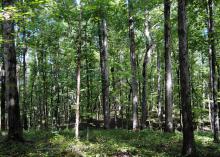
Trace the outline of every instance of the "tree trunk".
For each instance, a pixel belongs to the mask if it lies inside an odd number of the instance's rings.
[[[158,48],[157,53],[157,77],[158,75],[157,80],[157,97],[158,113],[158,117],[160,122],[160,126],[162,124],[163,116],[162,108],[161,99],[162,98],[161,93],[161,62],[160,64],[161,60],[160,51]]]
[[[184,156],[188,156],[192,157],[196,156],[196,153],[194,141],[194,137],[192,119],[191,98],[190,84],[189,75],[190,75],[189,70],[188,55],[187,34],[187,29],[186,8],[186,0],[178,0],[178,26],[179,46],[179,55],[180,73],[181,93],[182,114],[183,118],[183,140],[182,155]]]
[[[217,97],[217,71],[216,66],[217,68],[216,59],[215,40],[214,32],[214,28],[213,11],[213,6],[214,4],[212,0],[208,0],[208,11],[209,15],[208,24],[208,28],[209,46],[209,55],[210,73],[210,88],[211,106],[211,116],[214,135],[214,142],[219,142],[219,137],[218,133],[219,129],[218,108]]]
[[[101,71],[102,89],[102,103],[103,107],[104,123],[104,127],[105,129],[109,129],[110,121],[110,115],[109,98],[109,79],[108,64],[108,60],[107,39],[107,26],[106,21],[103,17],[100,22],[99,31],[99,36],[100,54],[100,63]]]
[[[217,69],[218,67],[218,99],[220,99],[220,65],[218,65]],[[220,101],[218,101],[218,116],[219,116],[220,116]],[[219,117],[217,118],[220,118],[220,117]]]
[[[144,32],[145,38],[145,52],[143,64],[142,75],[143,79],[142,100],[142,119],[141,124],[142,128],[146,128],[146,121],[148,116],[147,103],[147,67],[150,60],[151,55],[153,51],[154,47],[151,37],[150,32],[149,21],[148,17],[148,13],[146,10],[145,21],[145,28]]]
[[[76,78],[77,82],[76,97],[76,111],[75,115],[76,113],[75,130],[75,136],[77,140],[79,137],[79,129],[80,113],[80,80],[81,82],[80,76],[81,68],[80,70],[81,62],[81,47],[82,43],[81,38],[81,17],[82,13],[81,4],[79,4],[80,9],[79,22],[78,27],[79,25],[78,36],[78,42],[77,59],[76,75],[78,77]]]
[[[43,125],[44,129],[48,129],[48,104],[47,100],[48,96],[46,95],[48,95],[47,90],[48,89],[47,84],[47,74],[45,70],[43,73],[43,107],[42,105],[43,109]],[[44,66],[46,69],[46,62],[45,60],[44,62]],[[45,59],[46,61],[46,56],[45,55]]]
[[[88,59],[89,55],[88,47],[87,44],[88,40],[87,31],[87,24],[86,22],[85,37],[85,41],[84,39],[85,45],[85,51],[86,53],[85,58],[86,74],[86,92],[87,96],[86,94],[87,99],[87,103],[86,110],[88,112],[90,112],[90,108],[91,94],[89,93],[91,93],[90,89],[91,91],[90,78],[90,73],[89,66],[91,65]],[[89,118],[89,117],[90,116],[86,117]]]
[[[19,141],[23,140],[22,134],[23,135],[21,122],[20,117],[19,99],[17,86],[16,67],[16,53],[14,39],[14,22],[12,19],[12,13],[9,11],[5,11],[3,15],[4,20],[3,23],[3,38],[4,44],[3,42],[4,52],[4,57],[5,67],[6,79],[5,84],[6,82],[6,100],[8,111],[8,124],[9,128],[8,133],[8,140],[13,140]],[[7,7],[12,7],[14,3],[13,4],[13,0],[3,0],[3,9]]]
[[[41,67],[40,72],[42,79],[42,89],[43,87],[42,92],[43,90],[42,94],[41,109],[41,116],[42,114],[41,121],[41,128],[46,129],[47,129],[47,116],[48,118],[47,113],[48,115],[47,110],[47,93],[48,95],[47,90],[47,72],[46,74],[47,66],[47,58],[46,53],[45,51],[41,51],[40,61],[40,65]]]
[[[173,109],[172,90],[172,72],[171,53],[171,38],[170,19],[170,8],[171,4],[170,0],[164,0],[164,32],[165,50],[165,132],[173,132],[173,122],[172,113]]]
[[[117,127],[118,123],[117,125],[117,117],[118,105],[116,99],[116,93],[115,95],[116,90],[115,75],[115,69],[113,66],[111,69],[112,80],[112,84],[113,94],[112,92],[113,97],[112,100],[113,98],[112,102],[114,111],[114,126],[116,130],[118,126]]]
[[[220,100],[220,65],[218,65],[217,69],[218,67],[218,100]],[[220,116],[220,101],[218,101],[218,116]]]
[[[135,41],[134,24],[134,20],[132,15],[133,7],[132,0],[128,0],[128,4],[129,20],[129,30],[130,48],[130,60],[131,64],[132,82],[132,99],[133,111],[132,109],[133,115],[132,113],[133,121],[133,130],[136,130],[138,127],[138,94],[138,90],[137,73],[136,57],[135,50]]]
[[[177,87],[178,91],[178,98],[179,112],[180,125],[181,131],[183,127],[182,109],[181,101],[181,97],[180,82],[180,71],[177,67],[176,74],[177,72],[177,79],[178,87],[177,85],[178,89]]]
[[[6,122],[5,115],[6,111],[5,102],[5,68],[4,61],[3,62],[1,72],[1,131],[7,130],[6,129]],[[4,58],[2,59],[4,60]]]
[[[24,44],[23,51],[23,107],[22,105],[23,111],[23,128],[26,130],[28,130],[28,124],[27,113],[26,98],[26,54],[27,50],[26,39],[26,32],[24,27],[23,36],[23,46]]]

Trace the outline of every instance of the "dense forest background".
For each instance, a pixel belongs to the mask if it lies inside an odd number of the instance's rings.
[[[178,150],[183,156],[198,156],[202,154],[197,143],[197,133],[207,133],[211,139],[212,150],[220,150],[217,146],[219,141],[220,93],[220,46],[219,42],[220,30],[220,4],[218,0],[194,0],[190,1],[182,0],[150,0],[57,0],[2,0],[1,15],[1,83],[1,122],[2,140],[5,135],[8,141],[27,142],[28,137],[33,131],[52,132],[68,130],[77,141],[85,138],[89,138],[91,130],[104,130],[103,137],[113,134],[120,139],[123,134],[127,134],[126,130],[134,130],[128,134],[138,138],[137,133],[146,136],[153,141],[149,135],[155,135],[166,132],[164,136],[178,133],[178,138],[183,134],[181,142],[182,151]],[[132,153],[117,153],[116,156],[132,156]],[[141,151],[140,155],[148,156]],[[34,137],[41,133],[35,132]],[[196,140],[194,136],[194,130],[196,134]],[[172,154],[167,156],[176,156]]]

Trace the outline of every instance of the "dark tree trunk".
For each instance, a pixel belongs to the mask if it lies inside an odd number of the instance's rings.
[[[217,71],[216,66],[217,68],[216,57],[215,42],[214,29],[213,10],[213,6],[214,4],[212,0],[208,0],[208,11],[209,15],[208,24],[208,28],[209,46],[209,55],[210,73],[210,88],[211,106],[211,116],[214,135],[214,142],[219,142],[219,137],[218,133],[219,129],[218,108],[217,95]]]
[[[143,69],[142,74],[143,78],[142,95],[142,118],[141,125],[142,129],[146,128],[146,121],[148,117],[147,102],[147,97],[146,99],[147,95],[147,74],[146,70],[147,72],[147,68],[148,58],[147,53],[145,53],[145,55],[143,65]]]
[[[16,67],[16,55],[14,39],[14,21],[12,20],[12,16],[11,12],[7,11],[5,11],[3,15],[4,19],[3,24],[3,36],[4,44],[3,42],[4,54],[5,70],[6,78],[6,82],[5,80],[6,86],[6,102],[8,110],[8,124],[9,128],[8,133],[8,140],[13,140],[19,141],[23,140],[22,134],[23,135],[22,127],[20,117],[19,99],[17,86]],[[13,6],[14,2],[13,0],[3,0],[2,4],[4,9],[5,7],[9,7]]]
[[[7,130],[6,129],[6,122],[5,115],[6,111],[5,102],[5,69],[4,60],[3,62],[1,72],[1,131]]]
[[[118,126],[117,125],[117,115],[118,105],[117,104],[115,91],[116,91],[115,75],[115,69],[113,66],[111,69],[112,79],[112,83],[113,95],[112,93],[113,97],[112,104],[113,104],[114,112],[114,126],[116,130]]]
[[[130,48],[130,58],[131,64],[132,82],[132,102],[133,108],[132,112],[133,112],[132,116],[133,120],[133,130],[136,130],[138,127],[138,90],[137,73],[136,57],[135,50],[135,39],[134,24],[134,20],[132,15],[133,7],[132,0],[128,0],[128,4],[129,20],[129,30]]]
[[[91,90],[90,92],[91,88],[90,77],[90,72],[89,68],[91,64],[90,63],[88,57],[89,59],[89,53],[87,44],[88,40],[87,33],[87,24],[86,22],[85,37],[85,41],[84,39],[85,45],[85,51],[86,53],[85,58],[86,74],[86,86],[87,90],[86,88],[87,100],[87,107],[86,105],[87,112],[90,112],[90,108],[91,94]],[[88,116],[87,118],[89,118]]]
[[[47,99],[48,97],[47,88],[48,90],[47,85],[47,75],[45,70],[43,73],[43,125],[44,129],[48,129],[48,104]],[[47,62],[43,63],[46,64],[46,63]]]
[[[57,98],[54,111],[55,123],[56,128],[59,129],[60,125],[60,117],[59,113],[60,99],[60,87],[61,86],[57,85],[56,90]]]
[[[22,105],[23,111],[23,128],[26,130],[28,130],[28,124],[27,113],[26,98],[26,55],[27,51],[26,38],[26,32],[24,27],[23,36],[23,46],[24,44],[23,51],[23,107]]]
[[[192,157],[196,156],[196,153],[194,141],[194,137],[192,119],[191,97],[190,84],[190,79],[189,74],[190,76],[189,70],[188,55],[187,34],[187,28],[186,7],[186,0],[178,0],[178,26],[179,46],[179,58],[180,70],[181,100],[182,107],[183,125],[183,140],[182,155],[184,156],[188,156]]]
[[[149,57],[153,50],[153,45],[149,45],[147,49],[146,50],[144,58],[143,67],[142,75],[143,77],[142,98],[142,128],[146,128],[146,121],[148,116],[147,103],[147,97],[146,99],[147,93],[147,66],[150,58]]]
[[[173,109],[172,94],[172,72],[171,53],[171,38],[170,19],[170,10],[171,4],[170,0],[164,0],[164,32],[165,50],[165,131],[168,132],[173,132],[173,122],[172,113]]]
[[[33,70],[32,77],[30,77],[30,106],[29,110],[30,112],[29,123],[30,127],[29,125],[30,129],[31,127],[35,126],[35,121],[34,123],[35,117],[35,112],[33,102],[33,96],[34,98],[33,94],[35,85],[35,81],[36,77],[37,74],[35,69],[37,68],[34,66]],[[36,59],[34,59],[34,64],[35,66],[36,64]]]
[[[110,121],[110,115],[109,98],[109,79],[108,64],[108,60],[107,39],[107,26],[106,21],[103,17],[100,22],[99,31],[99,36],[100,54],[100,63],[101,71],[102,89],[102,103],[103,107],[104,123],[104,127],[105,129],[109,129]]]

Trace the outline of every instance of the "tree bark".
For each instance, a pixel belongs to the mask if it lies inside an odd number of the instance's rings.
[[[172,117],[173,105],[172,94],[173,96],[172,85],[172,72],[171,53],[171,38],[170,19],[170,10],[171,4],[170,0],[164,0],[164,32],[165,50],[165,132],[173,132],[173,119]]]
[[[135,39],[134,24],[134,20],[132,15],[133,7],[132,0],[128,0],[128,4],[129,20],[129,30],[130,48],[130,60],[131,64],[132,82],[132,102],[133,108],[132,112],[133,126],[133,130],[137,130],[138,126],[138,92],[137,72],[136,58],[135,49]]]
[[[28,130],[28,124],[27,113],[26,98],[26,55],[27,51],[26,38],[26,31],[24,27],[23,36],[23,46],[24,44],[23,51],[23,107],[22,105],[23,111],[23,128],[26,130]]]
[[[218,108],[217,95],[217,71],[216,66],[217,68],[216,59],[215,40],[214,31],[214,27],[213,12],[213,8],[214,4],[212,0],[208,0],[208,11],[209,15],[208,24],[208,28],[209,46],[209,55],[210,73],[210,87],[211,107],[211,116],[213,129],[214,135],[214,142],[219,142],[219,137],[218,133],[219,129]]]
[[[85,59],[86,75],[86,86],[87,106],[86,105],[87,112],[90,112],[90,108],[91,96],[91,88],[90,77],[90,73],[89,66],[91,65],[88,58],[89,58],[89,53],[90,51],[88,49],[87,43],[89,40],[87,34],[87,24],[86,22],[85,37],[85,41],[84,39],[85,45],[85,50],[86,52]],[[86,117],[89,118],[89,117],[90,116]]]
[[[220,65],[218,65],[217,69],[218,67],[218,99],[220,99]],[[220,116],[220,101],[218,101],[218,116],[219,116]],[[220,117],[219,117],[217,118],[220,118]]]
[[[151,52],[152,54],[153,49],[153,45],[149,45],[149,46],[146,50],[144,58],[143,67],[142,75],[143,77],[142,98],[142,125],[141,123],[142,128],[146,128],[146,121],[148,116],[147,103],[147,97],[146,99],[147,93],[147,71],[146,73],[147,69],[147,67],[150,57]]]
[[[82,37],[81,30],[81,17],[82,15],[81,4],[79,4],[80,10],[79,21],[78,28],[79,26],[78,35],[78,42],[77,59],[76,75],[78,77],[76,78],[77,82],[76,97],[76,111],[75,115],[76,113],[75,130],[75,138],[78,139],[79,137],[79,129],[80,113],[80,83],[81,79],[80,76],[81,68],[80,70],[81,64],[81,48],[82,44],[81,35]]]
[[[1,74],[1,131],[7,130],[6,129],[6,122],[5,115],[6,111],[5,100],[5,68],[4,61],[3,61],[2,65]],[[2,59],[4,60],[4,58]]]
[[[6,9],[3,13],[3,19],[4,17],[3,24],[3,34],[4,60],[5,64],[6,82],[5,80],[6,86],[6,102],[8,110],[8,124],[9,128],[8,133],[8,139],[11,140],[19,141],[23,140],[23,134],[20,116],[19,99],[17,86],[16,67],[16,53],[14,39],[15,39],[14,34],[14,22],[12,18],[12,12],[10,11],[6,11]],[[3,9],[10,7],[14,5],[14,1],[12,0],[4,0],[2,1]]]
[[[108,63],[108,56],[107,43],[108,45],[107,36],[107,25],[106,21],[103,16],[100,21],[99,32],[99,36],[100,54],[100,63],[101,71],[102,89],[102,103],[103,107],[104,123],[104,127],[105,129],[109,129],[110,121],[110,115],[109,98],[109,80]]]
[[[113,67],[111,68],[112,82],[112,87],[113,91],[112,96],[113,94],[112,100],[113,98],[112,102],[114,111],[114,126],[116,130],[118,126],[117,121],[118,118],[117,117],[118,105],[116,99],[116,93],[115,95],[116,89],[115,74],[115,68]]]
[[[188,54],[187,32],[187,28],[186,7],[186,0],[178,0],[178,26],[179,46],[179,58],[180,74],[181,94],[182,113],[183,119],[183,140],[182,155],[184,156],[188,156],[192,157],[196,156],[196,151],[194,141],[194,137],[192,119],[191,99],[190,82],[189,75],[190,75],[189,71]]]
[[[157,98],[158,112],[158,116],[160,123],[161,124],[162,124],[163,116],[162,106],[161,99],[162,98],[161,93],[161,60],[160,51],[158,48],[157,53],[157,95],[158,93]]]

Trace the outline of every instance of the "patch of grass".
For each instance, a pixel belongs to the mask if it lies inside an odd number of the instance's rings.
[[[180,154],[182,146],[182,134],[178,132],[174,133],[164,133],[159,131],[145,130],[137,132],[130,131],[126,130],[90,130],[89,133],[85,131],[80,131],[80,140],[76,140],[74,137],[74,130],[66,130],[58,132],[44,131],[34,131],[26,132],[24,136],[28,142],[23,143],[5,142],[4,140],[4,136],[0,136],[0,156],[7,157],[14,157],[12,156],[21,157],[70,157],[74,156],[79,157],[83,156],[87,157],[106,156],[120,156],[120,154],[126,154],[131,156],[162,157],[176,157],[181,156]],[[202,157],[203,156],[218,157],[220,153],[220,145],[213,143],[212,137],[212,133],[202,132],[197,132],[195,136],[198,155]]]

